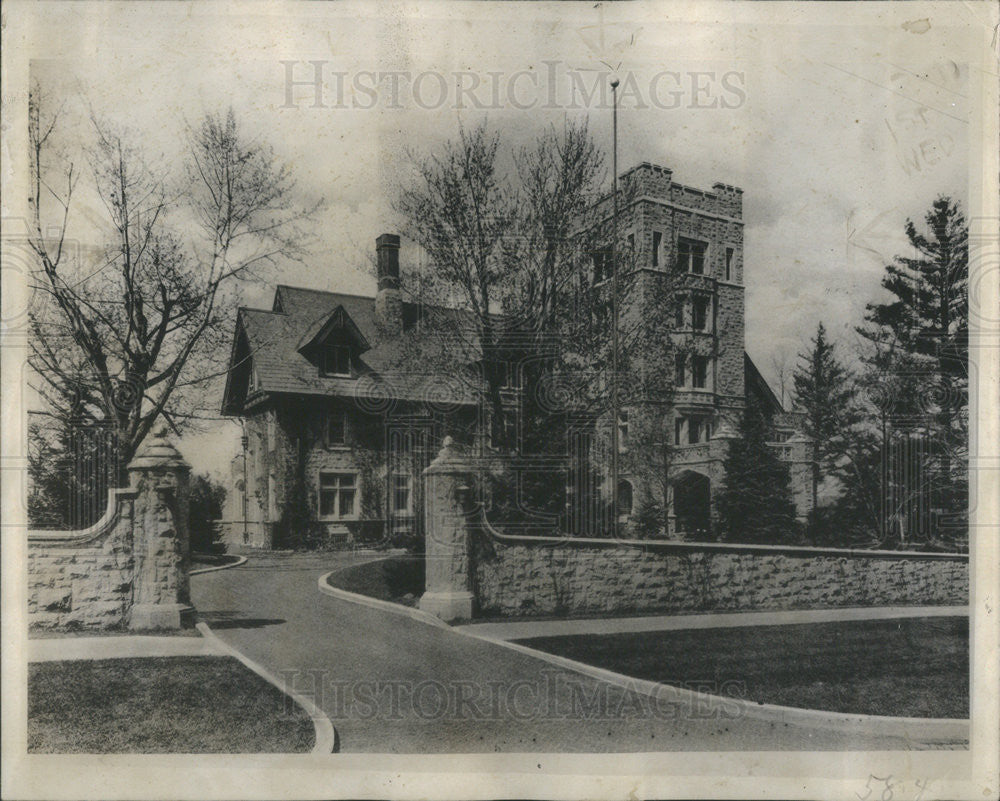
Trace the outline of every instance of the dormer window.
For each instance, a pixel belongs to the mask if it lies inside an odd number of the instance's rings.
[[[321,374],[325,376],[349,376],[351,364],[350,355],[350,349],[345,346],[328,346],[323,350],[321,366]]]

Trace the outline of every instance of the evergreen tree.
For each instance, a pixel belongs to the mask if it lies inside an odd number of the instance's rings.
[[[218,523],[222,517],[226,493],[225,488],[206,474],[197,474],[192,479],[190,485],[189,529],[191,550],[204,553],[217,553],[225,550],[225,546],[221,543],[221,531]]]
[[[859,421],[855,403],[855,389],[853,377],[836,356],[834,344],[827,341],[825,328],[820,321],[810,350],[799,355],[800,362],[793,374],[793,397],[796,408],[805,413],[805,433],[814,440],[816,460],[813,465],[813,507],[817,506],[818,486],[822,476],[834,474],[839,459],[844,454],[850,430]]]
[[[884,459],[903,440],[910,442],[925,441],[919,447],[919,486],[893,486],[892,496],[905,498],[907,505],[948,513],[953,523],[967,511],[968,397],[968,229],[958,204],[946,197],[939,197],[925,217],[928,234],[918,231],[913,221],[907,220],[906,233],[915,253],[913,257],[899,257],[887,267],[882,285],[893,297],[889,302],[868,304],[864,325],[856,330],[870,344],[864,357],[870,400],[875,408]],[[909,539],[941,536],[911,514],[908,521]],[[889,494],[889,482],[883,474],[882,491]],[[888,510],[900,504],[894,502],[883,505]],[[889,521],[882,520],[883,537]],[[920,493],[930,493],[930,498],[919,498]]]
[[[725,478],[716,502],[721,538],[727,541],[751,543],[790,543],[797,539],[795,509],[788,466],[779,459],[775,450],[767,445],[768,433],[768,419],[757,409],[749,407],[740,426],[740,436],[730,442],[725,463]]]

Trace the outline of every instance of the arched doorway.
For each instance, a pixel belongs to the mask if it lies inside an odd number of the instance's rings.
[[[677,531],[690,535],[709,535],[711,526],[710,515],[711,494],[710,480],[706,475],[692,471],[684,471],[675,479],[673,489],[673,510],[676,521]]]

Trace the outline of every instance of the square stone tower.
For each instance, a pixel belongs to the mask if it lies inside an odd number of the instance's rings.
[[[696,534],[709,528],[713,496],[723,476],[724,446],[745,406],[744,365],[744,282],[742,189],[722,183],[713,184],[711,192],[674,182],[671,169],[644,162],[620,177],[618,230],[620,283],[628,287],[620,297],[619,330],[630,343],[628,365],[620,380],[629,387],[620,395],[618,516],[626,521],[625,533],[635,533],[638,506],[651,500],[669,509],[670,533]],[[611,210],[610,198],[604,199],[599,215],[608,216]]]

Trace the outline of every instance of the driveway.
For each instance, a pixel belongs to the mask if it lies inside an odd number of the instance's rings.
[[[495,752],[640,752],[686,750],[899,750],[914,746],[898,738],[847,735],[785,724],[742,719],[735,711],[673,706],[549,664],[496,643],[479,640],[395,614],[324,595],[316,589],[319,575],[360,560],[348,554],[270,555],[251,556],[245,566],[191,576],[192,599],[200,615],[221,639],[291,683],[295,690],[312,698],[329,716],[338,732],[341,752],[446,753]]]

